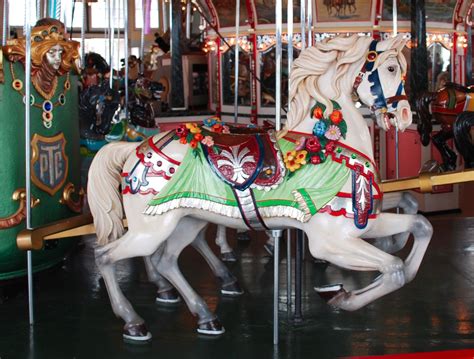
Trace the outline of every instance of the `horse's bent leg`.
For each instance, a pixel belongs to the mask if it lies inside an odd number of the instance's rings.
[[[223,295],[234,296],[238,296],[243,294],[243,291],[240,287],[237,280],[228,269],[215,255],[208,245],[204,238],[204,231],[201,231],[192,244],[195,249],[202,255],[208,264],[215,275],[220,279],[221,283],[221,292]],[[223,226],[218,226],[225,229]]]
[[[170,304],[179,303],[181,300],[178,293],[174,287],[158,272],[153,263],[152,256],[145,256],[144,261],[146,270],[149,281],[155,284],[158,288],[157,293],[156,302]],[[153,256],[161,256],[162,248],[160,248]]]
[[[414,237],[414,243],[411,251],[405,261],[405,272],[407,283],[415,277],[431,238],[433,231],[431,224],[423,215],[412,215],[385,213],[381,213],[378,217],[371,228],[367,233],[367,236],[375,237],[391,235],[402,232],[411,232]]]
[[[455,170],[456,166],[457,156],[455,152],[447,145],[446,141],[454,137],[453,131],[446,131],[442,130],[432,137],[433,143],[440,153],[442,157],[443,161],[442,166],[444,170]]]
[[[182,250],[194,240],[197,235],[205,226],[206,222],[191,218],[184,218],[175,230],[167,242],[162,255],[156,267],[160,273],[168,279],[181,294],[191,312],[199,317],[198,324],[198,332],[203,334],[218,335],[224,333],[224,329],[217,318],[215,314],[211,312],[205,302],[193,289],[185,279],[179,269],[177,261],[178,257]]]
[[[236,258],[235,254],[232,249],[229,245],[227,241],[226,232],[226,227],[222,225],[218,225],[217,228],[215,243],[219,246],[221,254],[221,259],[224,261],[231,262],[235,262]]]
[[[385,194],[383,200],[382,211],[384,211],[395,208],[401,208],[404,214],[416,214],[418,211],[418,202],[412,194],[408,192],[395,192],[391,193]],[[373,241],[373,245],[380,249],[392,254],[404,248],[409,237],[410,233],[408,232],[404,232],[389,236],[377,238]]]
[[[355,310],[366,305],[374,300],[383,296],[401,287],[405,284],[405,280],[404,265],[402,260],[378,249],[360,238],[349,236],[342,231],[336,232],[326,232],[308,231],[309,247],[311,254],[315,257],[323,259],[346,269],[362,271],[378,271],[382,273],[373,283],[366,287],[356,291],[347,292],[343,290],[342,286],[336,289],[331,289],[330,293],[327,292],[327,287],[315,288],[318,293],[323,297],[328,300],[328,303],[345,310]]]

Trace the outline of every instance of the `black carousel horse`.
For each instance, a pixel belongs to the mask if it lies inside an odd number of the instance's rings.
[[[79,97],[80,132],[83,139],[103,140],[105,135],[109,133],[115,118],[120,110],[120,96],[119,91],[109,88],[108,76],[110,73],[110,67],[104,58],[99,54],[91,52],[85,55],[85,67],[82,73],[82,88]]]
[[[418,97],[415,104],[419,117],[419,121],[417,129],[420,134],[422,145],[427,146],[431,140],[442,156],[443,162],[441,165],[442,171],[453,170],[456,168],[457,155],[447,144],[448,140],[454,138],[456,147],[464,159],[466,166],[472,166],[474,155],[474,151],[470,131],[473,121],[474,112],[472,112],[474,108],[474,88],[468,87],[453,83],[447,83],[446,86],[435,92],[428,92]],[[441,124],[441,130],[432,136],[432,117],[436,122]]]
[[[160,83],[152,81],[140,74],[137,79],[129,82],[130,92],[130,96],[128,106],[130,117],[130,122],[134,125],[148,128],[152,128],[156,127],[155,118],[162,112],[161,94],[163,91],[163,85]]]

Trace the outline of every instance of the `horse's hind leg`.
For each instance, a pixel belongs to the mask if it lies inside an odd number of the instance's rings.
[[[228,262],[234,262],[237,260],[235,254],[232,249],[229,245],[227,241],[226,231],[226,227],[222,225],[218,225],[217,228],[215,243],[219,246],[222,260]]]
[[[160,258],[163,250],[163,245],[151,256],[144,257],[144,261],[147,274],[149,281],[156,285],[158,289],[157,290],[156,302],[161,303],[172,304],[179,303],[181,300],[177,291],[171,284],[168,280],[167,280],[158,272],[153,263],[153,258],[155,257]]]
[[[239,296],[243,294],[243,291],[240,287],[237,280],[225,265],[216,257],[214,253],[208,245],[204,237],[204,231],[201,231],[193,242],[192,245],[203,257],[206,261],[215,275],[220,279],[221,283],[221,294],[228,296]],[[225,229],[223,226],[218,226]]]
[[[193,289],[185,279],[179,269],[177,260],[179,255],[184,248],[191,243],[202,229],[206,226],[206,222],[196,219],[187,217],[182,219],[168,240],[160,259],[155,265],[158,270],[166,279],[170,281],[173,285],[180,293],[192,313],[198,316],[198,332],[203,334],[216,335],[224,333],[224,329],[217,318],[215,314],[211,312],[205,302]]]
[[[418,211],[418,202],[412,194],[408,192],[396,192],[392,193],[384,194],[382,211],[384,211],[395,208],[401,208],[404,214],[416,214]],[[404,248],[409,237],[410,233],[408,232],[404,232],[389,236],[377,238],[372,242],[374,246],[390,254],[394,253]]]

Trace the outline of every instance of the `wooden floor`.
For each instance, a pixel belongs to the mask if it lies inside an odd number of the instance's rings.
[[[218,293],[218,286],[203,259],[191,248],[186,249],[180,261],[183,271],[191,284],[217,313],[227,331],[219,338],[203,338],[195,332],[196,322],[184,305],[172,306],[159,306],[154,303],[154,287],[147,282],[143,265],[139,259],[123,262],[118,267],[117,272],[122,288],[139,313],[144,317],[153,335],[151,344],[135,345],[123,343],[121,336],[122,322],[113,316],[104,285],[95,267],[90,239],[86,241],[58,268],[35,276],[35,326],[31,330],[28,324],[26,285],[23,280],[1,287],[4,301],[0,306],[0,359],[129,358],[220,358],[224,359],[277,358],[325,358],[462,349],[474,349],[474,218],[431,216],[430,220],[436,231],[418,275],[413,282],[401,289],[356,312],[335,311],[324,303],[314,291],[313,287],[336,282],[344,282],[347,287],[360,287],[375,277],[377,273],[353,273],[331,266],[325,268],[317,264],[307,254],[304,263],[303,324],[294,324],[286,300],[285,282],[286,260],[281,259],[280,326],[281,343],[276,349],[272,344],[272,298],[273,264],[262,248],[265,236],[252,234],[252,242],[237,242],[230,230],[231,242],[240,258],[237,263],[230,265],[247,293],[236,299],[222,298]],[[212,238],[216,229],[211,226],[207,237]]]

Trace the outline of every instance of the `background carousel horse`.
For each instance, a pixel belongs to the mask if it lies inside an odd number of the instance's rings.
[[[366,37],[335,37],[308,49],[295,61],[291,77],[290,110],[285,129],[276,140],[273,133],[263,133],[253,136],[219,136],[215,130],[190,124],[173,132],[162,133],[136,148],[122,144],[112,144],[100,150],[91,167],[89,182],[90,203],[100,247],[96,249],[96,262],[107,286],[114,313],[125,321],[124,338],[140,341],[151,339],[144,321],[134,310],[121,291],[114,273],[114,263],[125,258],[155,255],[154,267],[177,288],[192,313],[198,316],[198,332],[209,334],[223,333],[223,329],[216,316],[185,280],[178,268],[177,258],[182,250],[211,222],[234,228],[297,228],[307,232],[310,254],[345,269],[381,272],[372,283],[363,288],[346,292],[341,284],[317,289],[333,306],[347,310],[355,310],[403,286],[415,277],[432,235],[432,226],[422,215],[380,213],[381,197],[369,131],[362,116],[354,105],[353,93],[357,94],[362,102],[374,111],[378,125],[386,131],[393,124],[403,131],[411,122],[411,112],[404,91],[402,78],[407,68],[401,51],[406,43],[400,36],[377,43]],[[121,181],[126,185],[135,181],[136,176],[131,175],[139,162],[145,163],[153,174],[161,172],[161,177],[154,177],[155,183],[162,186],[158,195],[139,196],[124,192],[123,202],[128,221],[129,231],[123,235],[121,198],[117,188]],[[404,261],[369,244],[362,238],[379,238],[410,231],[415,238],[409,256]],[[153,177],[146,176],[140,180],[151,186]],[[316,102],[311,110],[306,106]],[[163,253],[155,254],[160,247]]]
[[[461,122],[464,124],[455,125],[456,120],[460,114],[466,111],[471,113],[474,109],[474,103],[472,99],[473,88],[453,83],[447,83],[446,86],[435,92],[428,92],[420,96],[416,101],[416,107],[420,121],[417,127],[423,145],[427,146],[431,138],[435,146],[441,154],[443,161],[440,168],[445,171],[456,169],[457,156],[455,152],[448,146],[447,141],[454,137],[453,127],[457,128],[457,137],[460,139],[454,142],[458,150],[463,156],[465,163],[471,163],[474,153],[470,131],[471,126],[466,126],[470,114],[463,115]],[[441,130],[436,134],[431,137],[432,127],[432,117],[436,122],[441,124]]]
[[[469,111],[465,111],[459,115],[454,124],[454,135],[456,147],[464,159],[464,163],[466,168],[474,168],[474,146],[471,131],[474,125],[474,112]]]

